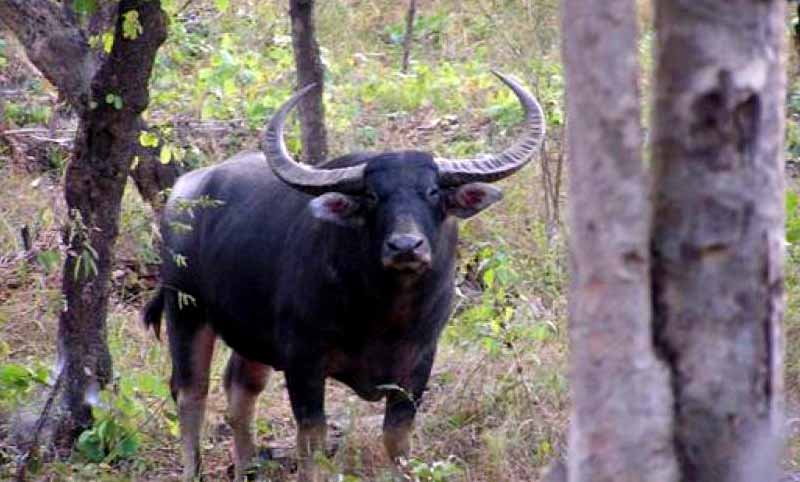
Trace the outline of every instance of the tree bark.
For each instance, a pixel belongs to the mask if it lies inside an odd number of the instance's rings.
[[[672,400],[667,367],[657,358],[653,344],[649,264],[650,206],[642,153],[638,76],[637,20],[634,0],[607,0],[600,2],[564,0],[562,14],[567,96],[567,142],[569,157],[569,204],[572,276],[570,291],[570,320],[572,408],[567,473],[569,482],[678,482],[671,427]]]
[[[778,0],[705,0],[701,1],[667,0],[656,2],[657,61],[653,132],[653,160],[655,180],[655,220],[652,246],[656,344],[672,375],[675,425],[674,442],[683,481],[706,482],[774,480],[780,453],[779,437],[783,402],[781,321],[784,308],[783,245],[784,179],[783,148],[785,79],[783,57],[784,3]]]
[[[407,73],[409,67],[410,53],[413,41],[413,29],[416,11],[416,0],[409,0],[409,5],[406,20],[406,27],[403,46],[402,73]]]
[[[49,81],[58,88],[61,95],[79,112],[88,105],[91,80],[97,67],[91,54],[85,34],[72,16],[67,14],[61,6],[48,0],[0,0],[0,20],[9,28],[24,47],[28,57]]]
[[[317,83],[317,88],[312,89],[300,102],[298,106],[298,113],[301,125],[301,138],[303,149],[302,158],[306,163],[317,164],[327,159],[327,134],[325,126],[325,121],[323,100],[324,82],[324,67],[321,59],[319,46],[316,39],[314,21],[314,0],[290,0],[290,11],[294,57],[297,69],[297,85],[298,89],[313,83]]]
[[[106,341],[106,318],[113,253],[112,249],[117,236],[121,200],[135,146],[138,142],[139,117],[149,102],[148,83],[157,50],[166,38],[166,19],[158,0],[121,0],[118,8],[114,47],[91,81],[91,105],[81,113],[74,157],[67,168],[65,178],[65,194],[69,215],[69,224],[65,230],[65,240],[69,248],[63,271],[62,289],[67,303],[59,318],[59,364],[64,376],[63,389],[58,398],[60,411],[55,428],[55,439],[59,447],[69,449],[76,436],[92,423],[90,403],[94,395],[111,379],[111,360]],[[136,10],[143,31],[134,40],[123,36],[123,14]],[[107,95],[120,96],[122,106],[107,102]]]
[[[67,5],[73,2],[67,2],[61,6],[49,0],[0,0],[0,19],[14,34],[23,46],[29,59],[44,76],[58,89],[59,93],[80,116],[89,104],[91,83],[99,67],[105,60],[100,52],[93,52],[88,46],[86,33],[81,29]],[[157,150],[141,148],[136,153],[141,157],[137,167],[130,173],[142,197],[158,212],[163,201],[159,193],[172,186],[178,175],[178,166],[174,163],[161,165]],[[115,19],[116,6],[111,2],[101,2],[96,13],[90,20],[89,30],[95,34],[104,31]],[[140,130],[147,130],[147,124],[140,120]]]

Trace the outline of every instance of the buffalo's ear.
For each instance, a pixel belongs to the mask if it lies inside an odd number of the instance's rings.
[[[354,197],[335,192],[331,192],[319,196],[313,199],[309,203],[309,207],[313,216],[318,219],[331,222],[345,226],[356,226],[362,224],[363,221],[359,213],[360,209],[360,203]]]
[[[501,190],[487,183],[468,183],[460,186],[448,194],[447,199],[447,213],[463,219],[471,217],[496,202],[502,199],[503,195]]]

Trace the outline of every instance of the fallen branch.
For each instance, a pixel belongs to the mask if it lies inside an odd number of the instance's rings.
[[[29,461],[38,456],[39,437],[44,426],[51,408],[62,382],[64,371],[62,368],[57,378],[39,417],[29,446],[25,452],[19,457],[16,475],[15,482],[25,482],[27,469]]]

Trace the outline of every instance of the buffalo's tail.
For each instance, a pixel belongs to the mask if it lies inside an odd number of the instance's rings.
[[[157,339],[160,340],[160,335],[162,316],[165,304],[165,290],[163,287],[159,287],[156,294],[146,305],[142,313],[142,318],[146,328],[152,328]]]

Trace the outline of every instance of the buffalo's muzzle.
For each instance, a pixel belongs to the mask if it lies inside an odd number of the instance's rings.
[[[421,272],[429,268],[431,263],[431,254],[429,245],[425,237],[414,233],[405,233],[401,234],[394,234],[388,238],[384,244],[382,260],[385,267],[401,271]]]

